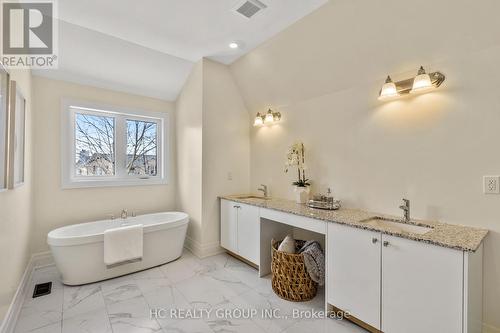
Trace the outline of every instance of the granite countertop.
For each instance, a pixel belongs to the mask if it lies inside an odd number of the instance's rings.
[[[298,204],[290,200],[270,198],[264,199],[254,195],[250,198],[242,198],[249,195],[232,195],[228,196],[221,196],[220,198],[237,202],[297,215],[335,223],[343,224],[358,228],[380,232],[391,235],[459,250],[472,252],[476,251],[488,233],[489,230],[459,225],[448,224],[436,221],[416,220],[411,220],[408,224],[432,228],[433,229],[423,234],[419,234],[403,231],[393,229],[389,227],[368,225],[362,221],[374,217],[385,217],[391,219],[399,219],[398,217],[370,212],[357,209],[341,208],[338,210],[323,210],[309,207],[304,204]]]

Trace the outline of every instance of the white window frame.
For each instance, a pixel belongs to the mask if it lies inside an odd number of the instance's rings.
[[[167,184],[169,157],[170,130],[168,114],[164,112],[157,112],[129,109],[121,107],[67,99],[63,99],[61,103],[62,107],[61,114],[61,157],[62,177],[61,184],[63,189],[94,187],[133,186]],[[92,176],[77,176],[75,166],[75,113],[81,113],[99,116],[113,116],[115,120],[114,128],[115,134],[114,140],[115,150],[115,170],[114,175]],[[155,122],[157,126],[157,176],[135,175],[126,174],[127,139],[126,134],[126,120],[137,120],[151,122]]]

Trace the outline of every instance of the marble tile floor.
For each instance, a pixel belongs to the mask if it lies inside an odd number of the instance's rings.
[[[345,320],[307,318],[311,309],[322,310],[324,306],[324,291],[320,291],[313,301],[302,303],[294,303],[285,301],[277,297],[272,291],[269,277],[259,278],[256,270],[226,254],[199,259],[186,250],[180,259],[159,267],[102,282],[76,287],[65,286],[60,282],[55,265],[36,270],[31,283],[33,287],[37,283],[53,281],[52,294],[34,299],[29,294],[24,302],[14,333],[38,333],[148,333],[152,332],[169,333],[227,333],[231,332],[268,333],[328,332],[343,333],[366,332]],[[151,309],[160,309],[157,317],[151,318]],[[263,314],[276,314],[279,318],[265,318]],[[304,310],[302,318],[292,315]],[[170,309],[176,310],[177,317],[170,315]]]

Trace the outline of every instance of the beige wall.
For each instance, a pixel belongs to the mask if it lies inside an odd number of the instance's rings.
[[[31,78],[31,73],[27,70],[10,70],[11,79],[16,81],[26,100],[26,130],[25,163],[25,181],[24,185],[11,190],[0,192],[0,260],[2,272],[1,274],[0,295],[0,321],[4,316],[9,306],[24,271],[30,255],[30,239],[33,226],[32,221],[32,152],[33,150],[31,130],[33,125]]]
[[[124,208],[142,213],[172,210],[176,208],[175,139],[175,104],[169,102],[60,81],[37,77],[33,77],[34,119],[34,165],[36,165],[34,177],[34,212],[35,226],[33,234],[33,251],[38,252],[48,250],[46,243],[46,236],[49,231],[60,226],[106,218],[107,214],[118,214]],[[170,154],[168,184],[144,186],[70,189],[61,190],[61,98],[66,98],[151,111],[167,112],[170,120],[169,142]]]
[[[249,129],[250,117],[228,67],[205,58],[203,62],[203,176],[203,227],[205,238],[204,242],[209,245],[218,246],[220,241],[220,208],[218,196],[239,193],[249,193],[250,163],[250,150]]]
[[[179,208],[189,214],[191,219],[188,231],[187,246],[199,256],[205,256],[219,252],[219,195],[247,192],[249,187],[249,116],[228,67],[210,60],[202,59],[195,66],[177,101],[177,137],[179,192]]]
[[[176,106],[177,116],[176,120],[177,146],[178,193],[178,209],[190,214],[190,221],[188,229],[188,241],[187,246],[191,248],[196,244],[202,243],[202,127],[203,85],[203,65],[201,60],[194,67],[178,98]]]
[[[283,174],[283,164],[286,147],[296,140],[302,140],[306,144],[308,169],[316,191],[324,191],[329,185],[345,205],[386,213],[400,214],[398,207],[403,196],[412,200],[412,216],[487,228],[492,231],[485,244],[484,273],[484,320],[489,327],[500,327],[500,195],[483,195],[482,190],[482,175],[500,174],[500,100],[498,90],[500,86],[500,24],[496,14],[500,11],[500,2],[492,0],[478,2],[445,0],[441,1],[425,0],[416,3],[394,0],[375,1],[335,0],[268,41],[233,64],[231,69],[251,115],[265,111],[269,104],[283,113],[283,122],[275,127],[254,128],[251,132],[251,188],[268,183],[274,196],[291,198],[292,176]],[[421,64],[432,70],[441,70],[448,76],[444,86],[433,93],[386,103],[377,102],[378,92],[388,73],[396,80],[411,77]]]

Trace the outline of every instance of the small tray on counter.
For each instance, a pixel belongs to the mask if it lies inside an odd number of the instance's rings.
[[[341,207],[341,203],[340,200],[332,200],[328,201],[318,200],[309,200],[306,204],[308,207],[326,210],[337,210]]]

